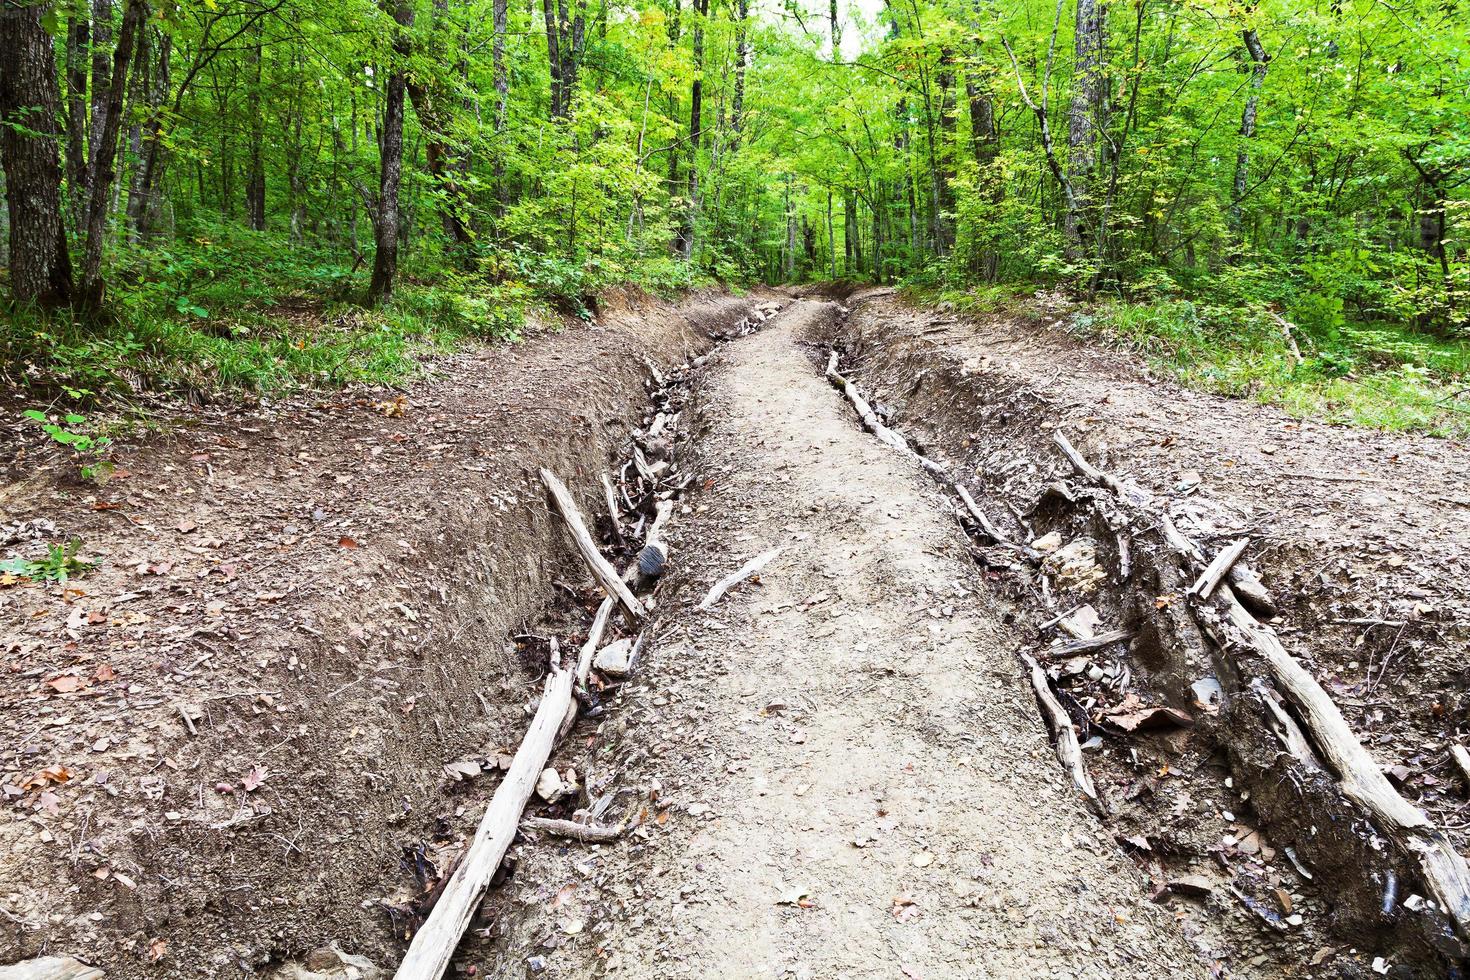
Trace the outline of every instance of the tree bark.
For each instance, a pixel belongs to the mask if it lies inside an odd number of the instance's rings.
[[[5,169],[9,222],[9,258],[12,289],[16,301],[50,307],[64,305],[73,299],[72,271],[61,212],[61,166],[58,153],[60,101],[52,36],[42,27],[43,6],[6,6],[0,10],[0,51],[5,52],[5,68],[0,73],[0,161]]]
[[[127,0],[113,56],[109,85],[100,103],[103,126],[93,129],[94,139],[91,167],[91,191],[86,217],[86,239],[79,298],[83,307],[95,313],[102,308],[105,286],[100,274],[103,250],[106,242],[109,201],[116,174],[115,163],[122,118],[122,108],[128,73],[138,32],[146,19],[147,9],[145,0]],[[94,110],[100,104],[94,91]]]
[[[493,166],[494,190],[497,207],[498,217],[503,218],[509,203],[509,189],[506,183],[504,161],[505,149],[499,139],[505,132],[508,121],[508,69],[505,56],[506,35],[508,27],[508,0],[493,0],[492,76],[495,93],[493,128],[497,138],[497,145]]]
[[[542,0],[548,51],[548,63],[550,74],[550,115],[552,119],[564,118],[563,95],[562,62],[560,51],[560,33],[558,27],[555,0]]]
[[[90,23],[83,6],[77,15],[69,19],[66,54],[67,108],[67,150],[66,155],[69,210],[72,230],[79,230],[82,223],[86,198],[84,191],[87,181],[88,165],[86,143],[87,115],[86,91],[87,79],[85,57],[90,44]]]
[[[1092,228],[1093,185],[1099,165],[1101,138],[1107,129],[1108,99],[1105,59],[1106,4],[1100,0],[1077,0],[1075,25],[1073,91],[1068,116],[1068,170],[1073,196],[1065,215],[1065,232],[1073,261],[1083,261],[1100,256],[1101,242],[1086,243],[1084,228]],[[1094,228],[1094,233],[1100,238],[1102,233]]]
[[[92,183],[96,170],[97,145],[106,122],[107,96],[110,86],[110,64],[108,48],[112,41],[112,0],[92,0],[91,57],[91,115],[89,125],[89,165],[85,174],[86,183],[82,190],[84,212],[82,216],[83,227],[86,221],[85,207],[90,206]],[[79,236],[85,229],[79,228]]]
[[[738,147],[743,123],[747,65],[750,59],[750,52],[748,36],[749,0],[737,0],[736,9],[738,19],[736,31],[736,60],[731,112],[731,149]]]
[[[693,62],[688,150],[689,156],[686,187],[688,199],[680,235],[679,250],[681,257],[687,262],[692,258],[699,196],[699,154],[702,138],[702,119],[705,21],[709,7],[709,0],[693,0],[694,22],[691,35]]]
[[[413,24],[413,9],[408,0],[397,0],[393,10],[393,17],[400,30],[394,45],[394,63],[385,90],[385,106],[380,141],[380,184],[374,221],[375,249],[373,271],[368,294],[368,305],[377,306],[391,298],[396,273],[401,219],[399,196],[402,175],[403,131],[407,83],[406,60],[409,53],[406,32]]]
[[[1242,140],[1236,154],[1232,201],[1229,214],[1231,230],[1239,240],[1242,223],[1242,204],[1247,192],[1250,154],[1249,143],[1255,135],[1259,97],[1267,74],[1269,58],[1254,29],[1248,28],[1241,31],[1245,49],[1251,64],[1251,74],[1248,92],[1242,112],[1239,134]]]
[[[252,45],[248,48],[246,58],[250,73],[248,80],[247,112],[249,117],[249,140],[245,194],[247,220],[250,228],[259,231],[266,230],[266,181],[263,150],[264,128],[262,109],[262,48],[261,27],[257,25]]]

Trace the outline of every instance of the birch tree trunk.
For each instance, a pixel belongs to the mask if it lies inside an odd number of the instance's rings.
[[[1108,98],[1105,59],[1106,4],[1098,0],[1077,0],[1075,24],[1073,92],[1068,115],[1068,174],[1073,193],[1065,214],[1066,238],[1073,262],[1100,259],[1103,233],[1092,220],[1094,185],[1099,167],[1101,137],[1108,125]],[[1090,232],[1096,242],[1084,242],[1083,237]]]
[[[1232,200],[1229,214],[1231,229],[1238,239],[1241,233],[1242,217],[1242,203],[1247,191],[1250,154],[1249,143],[1255,136],[1259,97],[1267,74],[1269,58],[1254,29],[1248,28],[1241,32],[1245,49],[1251,64],[1251,75],[1246,100],[1243,108],[1239,133],[1241,140],[1236,156]]]

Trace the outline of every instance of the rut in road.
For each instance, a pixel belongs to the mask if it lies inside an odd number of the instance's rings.
[[[834,312],[832,304],[802,301],[758,333],[726,346],[714,359],[705,395],[707,429],[701,441],[706,506],[681,522],[690,608],[710,584],[751,556],[781,544],[786,549],[755,584],[738,588],[707,613],[683,615],[683,643],[664,643],[645,675],[679,713],[697,709],[696,737],[658,761],[665,785],[710,806],[653,845],[657,875],[631,874],[618,890],[627,918],[609,931],[604,951],[631,977],[1148,977],[1205,975],[1187,940],[1143,892],[1141,878],[1085,810],[1056,762],[997,607],[968,557],[947,503],[928,479],[857,427],[849,409],[815,369],[799,341]]]

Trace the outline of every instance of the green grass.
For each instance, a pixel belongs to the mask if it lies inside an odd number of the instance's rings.
[[[1297,328],[1294,333],[1304,361],[1298,365],[1278,321],[1262,308],[1220,306],[1180,299],[1161,299],[1150,302],[1101,301],[1073,314],[1066,325],[1074,333],[1142,356],[1156,369],[1193,388],[1278,406],[1293,415],[1389,431],[1418,432],[1453,438],[1470,438],[1470,340],[1448,338],[1392,324],[1346,324],[1327,329]],[[958,310],[1030,312],[1026,291],[1013,287],[990,287],[983,290],[917,293],[922,302],[950,301]]]

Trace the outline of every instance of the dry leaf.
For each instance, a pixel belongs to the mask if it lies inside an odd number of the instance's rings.
[[[266,771],[264,767],[258,765],[251,768],[249,772],[242,778],[241,785],[246,792],[251,792],[257,789],[266,779]]]
[[[77,691],[82,685],[81,679],[73,675],[62,675],[46,682],[46,686],[51,688],[55,693],[71,693]]]

